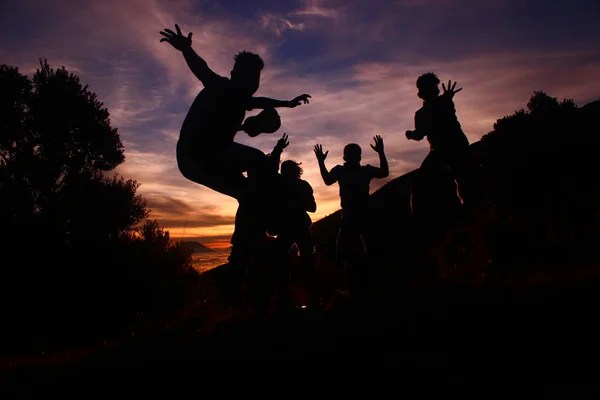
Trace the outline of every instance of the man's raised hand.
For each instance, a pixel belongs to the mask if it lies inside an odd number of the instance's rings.
[[[374,136],[375,145],[371,145],[371,148],[378,153],[382,153],[384,151],[384,147],[383,140],[380,135],[375,135],[377,136]]]
[[[284,133],[282,137],[282,138],[279,139],[276,144],[276,148],[282,151],[289,145],[288,137],[287,133]]]
[[[290,107],[293,108],[297,106],[302,104],[303,101],[305,105],[309,103],[308,99],[312,97],[311,96],[307,94],[303,94],[299,96],[298,96],[289,102],[290,103]]]
[[[457,82],[454,82],[453,86],[451,83],[451,80],[449,80],[447,89],[443,82],[442,85],[443,91],[443,95],[449,96],[451,98],[457,93],[463,89],[461,88],[460,88],[456,90],[455,89]]]
[[[160,31],[160,34],[164,36],[164,37],[160,39],[160,43],[161,42],[165,41],[172,45],[176,50],[182,51],[191,46],[192,40],[192,32],[189,32],[187,37],[183,36],[179,27],[176,23],[175,26],[177,33],[176,33],[169,29],[165,27],[164,31]]]
[[[317,144],[316,146],[315,144],[314,150],[317,160],[320,161],[320,162],[325,160],[328,154],[328,151],[324,153],[323,152],[322,145]]]

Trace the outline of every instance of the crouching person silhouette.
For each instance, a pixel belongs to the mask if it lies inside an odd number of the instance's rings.
[[[383,140],[378,134],[374,139],[375,144],[370,147],[379,154],[380,164],[379,168],[369,165],[360,165],[362,150],[358,144],[352,143],[345,146],[343,155],[344,165],[337,165],[328,171],[324,163],[329,151],[324,153],[321,145],[316,145],[314,149],[324,183],[329,186],[338,181],[342,212],[341,225],[338,235],[336,246],[337,259],[345,268],[351,298],[360,299],[365,295],[369,285],[370,271],[368,256],[363,237],[367,231],[369,203],[370,197],[370,181],[374,178],[386,178],[389,174],[388,164],[384,152]]]
[[[165,41],[181,52],[189,68],[204,86],[192,104],[184,120],[177,145],[177,160],[179,169],[183,176],[190,180],[238,200],[240,207],[236,216],[236,231],[232,237],[232,252],[229,260],[233,263],[247,264],[258,241],[264,237],[265,228],[259,226],[239,232],[238,218],[244,221],[242,225],[255,223],[259,219],[247,218],[243,214],[256,212],[255,207],[264,205],[268,195],[268,177],[272,168],[272,160],[258,149],[234,142],[236,132],[243,131],[252,137],[265,133],[274,133],[280,126],[280,117],[274,108],[283,107],[293,108],[308,101],[309,95],[303,94],[289,101],[284,101],[261,97],[252,97],[259,87],[261,72],[265,64],[259,55],[244,50],[234,57],[235,62],[229,78],[221,76],[211,70],[206,62],[192,48],[192,33],[183,36],[179,27],[175,24],[176,32],[169,29],[159,32],[163,37],[160,41]],[[263,109],[261,113],[244,121],[245,112],[254,109]],[[247,172],[247,179],[242,173]]]
[[[303,171],[299,163],[292,160],[287,160],[282,163],[277,188],[280,203],[277,208],[278,213],[270,227],[269,234],[277,235],[276,244],[279,255],[278,259],[284,260],[292,247],[295,245],[299,252],[302,265],[304,287],[309,295],[309,307],[315,307],[319,305],[320,300],[316,290],[314,277],[315,273],[314,246],[311,230],[312,221],[307,212],[315,213],[317,207],[311,185],[301,178]],[[275,265],[277,277],[279,297],[278,305],[280,309],[288,305],[289,266],[285,265]]]

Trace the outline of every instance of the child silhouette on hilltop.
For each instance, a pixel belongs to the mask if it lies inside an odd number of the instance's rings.
[[[388,164],[384,152],[383,139],[378,135],[374,137],[375,145],[371,145],[372,149],[378,153],[380,161],[380,167],[360,164],[362,150],[358,144],[352,143],[345,146],[343,155],[344,165],[337,165],[328,171],[324,162],[329,151],[323,153],[322,146],[317,144],[314,149],[324,183],[328,186],[338,182],[342,210],[341,227],[338,235],[336,248],[337,260],[343,263],[345,267],[351,294],[358,295],[363,295],[368,283],[367,251],[364,244],[363,236],[366,232],[370,197],[370,181],[374,178],[386,178],[389,174]]]
[[[182,53],[190,69],[204,86],[192,104],[184,120],[177,145],[177,161],[180,172],[188,179],[236,199],[241,204],[235,219],[245,219],[248,213],[257,214],[255,207],[263,205],[267,195],[268,183],[261,181],[272,169],[272,160],[258,149],[234,142],[235,133],[242,131],[253,137],[263,133],[274,133],[280,126],[280,120],[275,108],[280,107],[294,108],[303,102],[308,103],[309,95],[303,94],[289,101],[253,96],[259,87],[261,71],[265,64],[259,55],[244,50],[234,57],[235,62],[229,78],[221,76],[211,70],[207,64],[192,48],[192,32],[185,37],[176,23],[176,33],[169,29],[160,32],[164,37],[159,40],[167,42]],[[258,232],[265,231],[261,228],[256,227],[244,233],[236,232],[232,238],[232,257],[245,262],[248,251],[254,247]],[[261,113],[244,121],[245,112],[254,109],[264,109]],[[247,171],[247,179],[242,173]],[[236,223],[236,230],[241,225]]]
[[[458,184],[460,196],[465,203],[467,202],[469,185],[467,181],[469,143],[457,118],[453,98],[462,88],[455,90],[456,83],[448,82],[448,88],[442,83],[443,92],[440,96],[439,86],[440,81],[434,73],[429,72],[420,76],[417,80],[418,95],[423,101],[423,105],[415,114],[415,130],[406,131],[407,139],[421,141],[426,135],[430,145],[430,151],[420,167],[414,192],[419,201],[435,195],[430,193],[425,195],[425,188],[432,185],[433,179],[441,173],[446,166],[450,168]]]

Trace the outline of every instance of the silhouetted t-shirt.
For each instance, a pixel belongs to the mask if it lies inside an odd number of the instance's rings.
[[[283,196],[282,203],[282,218],[286,224],[296,230],[299,228],[308,228],[313,223],[307,212],[311,209],[315,202],[312,187],[307,181],[300,179],[296,179],[290,180],[280,176],[280,189]]]
[[[370,181],[377,176],[378,168],[368,165],[351,165],[346,164],[335,166],[330,172],[331,177],[339,184],[339,192],[341,201],[342,213],[342,218],[354,218],[358,218],[364,216],[367,210],[370,196]]]
[[[440,95],[435,100],[424,102],[423,107],[416,112],[415,117],[415,127],[416,131],[426,135],[430,144],[431,149],[440,151],[464,147],[469,145],[468,139],[465,135],[457,118],[454,104],[451,97],[444,95]]]
[[[234,138],[244,119],[246,111],[252,97],[241,95],[234,87],[229,79],[215,75],[198,94],[188,112],[182,126],[179,140],[183,148],[197,154],[199,152],[204,155],[217,157],[222,154],[223,149],[233,142]]]

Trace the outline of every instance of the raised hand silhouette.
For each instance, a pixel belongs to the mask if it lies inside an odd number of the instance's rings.
[[[451,80],[449,80],[447,89],[443,82],[442,84],[443,92],[442,96],[443,95],[445,95],[450,97],[451,98],[457,93],[463,89],[461,88],[454,90],[456,86],[457,82],[454,82],[453,86],[451,83]]]
[[[176,50],[182,51],[187,48],[191,47],[192,41],[192,32],[189,32],[187,37],[183,36],[178,24],[175,24],[175,26],[177,33],[165,27],[164,31],[160,31],[160,35],[166,36],[160,39],[160,43],[161,42],[165,41],[172,45]]]
[[[284,133],[282,137],[277,142],[275,147],[280,150],[283,151],[289,144],[288,136],[287,133]]]
[[[328,151],[324,153],[323,152],[322,145],[316,144],[314,150],[315,154],[318,161],[324,161],[326,158],[328,154]]]
[[[374,136],[375,145],[371,145],[371,148],[378,153],[382,153],[384,151],[384,147],[383,140],[380,135],[375,135],[377,136]]]
[[[308,99],[312,97],[311,96],[307,94],[303,94],[299,96],[290,101],[290,105],[292,109],[293,108],[297,106],[302,104],[303,101],[305,105],[309,103]]]

